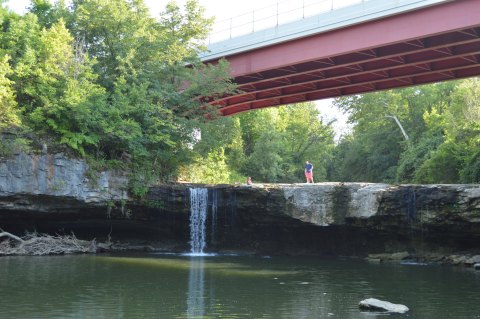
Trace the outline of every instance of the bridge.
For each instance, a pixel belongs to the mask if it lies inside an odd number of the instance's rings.
[[[272,27],[259,30],[253,19],[250,33],[239,36],[232,35],[233,27],[225,30],[229,39],[210,43],[208,52],[201,57],[204,63],[215,63],[221,58],[228,60],[231,68],[231,75],[239,86],[240,93],[217,99],[211,103],[218,106],[220,113],[226,116],[254,109],[356,94],[470,77],[480,75],[480,0],[358,0],[357,4],[337,9],[332,8],[335,0],[324,0],[319,3],[333,3],[330,11],[308,16],[309,9],[304,6],[302,16],[296,21],[280,24],[277,4],[276,24]]]

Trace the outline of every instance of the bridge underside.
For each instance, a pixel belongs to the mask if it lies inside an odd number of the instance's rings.
[[[232,67],[232,74],[242,93],[216,100],[212,103],[218,106],[222,115],[230,115],[254,109],[396,88],[469,77],[480,75],[480,0],[459,0],[428,8],[324,33],[226,57]]]

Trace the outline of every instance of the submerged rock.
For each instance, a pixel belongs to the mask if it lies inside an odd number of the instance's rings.
[[[361,310],[372,311],[386,312],[395,313],[405,313],[409,311],[409,309],[407,306],[400,304],[394,304],[387,301],[383,301],[378,299],[373,298],[370,298],[363,300],[359,303],[359,307]]]

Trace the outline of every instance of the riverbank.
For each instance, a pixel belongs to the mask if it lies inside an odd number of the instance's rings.
[[[474,268],[474,266],[480,264],[480,254],[465,254],[459,253],[449,254],[433,253],[419,254],[411,253],[404,251],[406,252],[400,252],[388,254],[370,254],[365,258],[368,262],[377,263],[394,263],[418,265],[434,264],[438,264],[456,266],[467,268]]]

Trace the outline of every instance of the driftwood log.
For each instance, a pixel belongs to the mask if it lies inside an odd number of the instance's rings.
[[[3,239],[0,243],[0,255],[54,255],[63,254],[86,253],[96,253],[97,247],[95,239],[91,241],[86,241],[77,239],[74,234],[61,236],[59,235],[54,236],[46,234],[42,234],[35,232],[26,233],[22,238],[0,229],[0,240]]]

